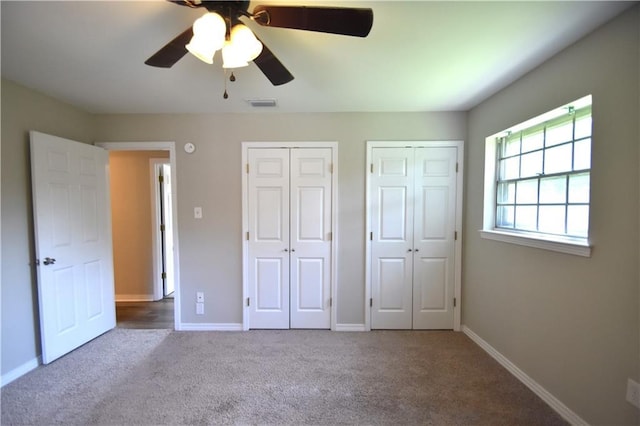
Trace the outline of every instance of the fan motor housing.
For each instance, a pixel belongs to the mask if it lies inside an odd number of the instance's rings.
[[[172,1],[176,4],[193,8],[204,7],[207,11],[219,13],[223,16],[237,16],[246,14],[249,6],[250,0],[220,0],[212,1],[190,0],[182,0],[180,1]]]

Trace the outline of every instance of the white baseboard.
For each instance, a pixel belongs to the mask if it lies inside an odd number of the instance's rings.
[[[152,301],[156,300],[153,294],[120,294],[122,295],[115,294],[115,302],[143,302]]]
[[[335,329],[335,331],[348,332],[362,332],[366,331],[366,329],[365,324],[336,324]]]
[[[462,332],[465,334],[519,380],[538,396],[552,408],[561,416],[572,425],[587,425],[589,424],[559,400],[499,352],[488,343],[466,326],[462,325]]]
[[[3,387],[8,384],[38,367],[42,362],[40,356],[27,362],[16,368],[1,376],[0,381],[1,384],[0,387]]]
[[[181,323],[179,330],[182,331],[243,331],[242,323]]]

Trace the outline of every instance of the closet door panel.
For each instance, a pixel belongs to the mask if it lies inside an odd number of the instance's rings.
[[[250,304],[250,328],[290,328],[289,309],[289,271],[290,267],[289,248],[289,156],[288,150],[259,148],[248,150],[249,171],[248,180],[248,202],[249,236],[248,252],[249,264],[248,272]]]
[[[453,319],[455,235],[456,175],[457,149],[453,147],[441,148],[416,148],[415,155],[416,174],[415,179],[414,261],[413,280],[413,329],[453,329]]]
[[[331,256],[331,212],[332,184],[331,165],[332,153],[330,148],[295,148],[290,150],[291,166],[290,176],[291,180],[291,254],[291,328],[317,328],[326,329],[330,328]]]
[[[371,293],[372,298],[371,311],[371,329],[410,329],[412,325],[412,290],[413,202],[413,148],[374,148],[372,152],[373,170],[370,177],[371,221]]]

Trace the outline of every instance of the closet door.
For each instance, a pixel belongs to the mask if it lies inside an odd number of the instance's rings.
[[[250,328],[289,328],[289,195],[289,149],[248,149],[248,163],[250,172],[248,176],[247,201],[249,228],[248,259],[248,272],[250,323]]]
[[[332,150],[328,148],[250,148],[248,152],[247,206],[248,214],[248,262],[249,328],[312,328],[329,329],[331,325],[331,284]]]
[[[371,222],[371,292],[372,296],[371,315],[371,329],[412,329],[412,282],[413,260],[413,195],[414,189],[413,148],[372,148],[372,170],[370,176]]]
[[[331,148],[297,148],[290,151],[291,164],[290,173],[291,196],[290,211],[290,254],[291,328],[330,328],[331,238]]]
[[[413,329],[452,329],[454,325],[453,307],[455,272],[455,249],[456,177],[457,148],[453,147],[435,147],[431,148],[416,148],[415,155],[414,247],[413,272]]]

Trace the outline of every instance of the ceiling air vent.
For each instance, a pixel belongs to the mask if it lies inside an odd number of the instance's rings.
[[[275,107],[276,105],[276,100],[274,99],[250,99],[246,101],[253,107]]]

